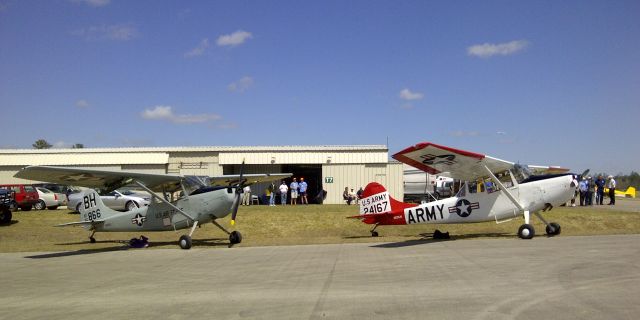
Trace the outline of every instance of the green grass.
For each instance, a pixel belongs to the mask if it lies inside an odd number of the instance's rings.
[[[243,242],[238,246],[261,246],[364,242],[400,242],[420,239],[428,236],[437,228],[443,231],[449,231],[453,239],[484,238],[516,238],[516,231],[523,222],[522,218],[499,224],[491,222],[473,224],[443,225],[379,226],[380,238],[371,238],[369,232],[371,225],[362,224],[358,219],[346,219],[347,216],[358,215],[357,206],[335,205],[311,205],[305,206],[268,207],[264,206],[241,207],[235,228],[243,233]],[[14,212],[12,225],[0,226],[0,252],[55,251],[68,251],[116,248],[122,247],[130,238],[137,237],[142,233],[97,233],[95,238],[99,241],[94,244],[88,243],[88,232],[80,227],[54,227],[54,225],[79,220],[78,214],[69,214],[67,210],[45,211]],[[596,206],[588,208],[557,208],[543,215],[549,221],[558,222],[563,227],[561,236],[622,234],[640,234],[640,215],[636,213],[602,209]],[[228,243],[227,235],[210,223],[194,232],[194,247],[226,247]],[[179,230],[175,232],[143,232],[150,239],[152,248],[177,248],[177,239],[189,230]],[[538,236],[544,236],[544,225],[537,218],[531,217]],[[228,217],[219,222],[230,230]]]

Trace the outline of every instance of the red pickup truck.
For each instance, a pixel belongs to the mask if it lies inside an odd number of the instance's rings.
[[[15,204],[12,206],[12,210],[16,211],[18,207],[24,211],[28,211],[32,209],[33,205],[37,203],[39,199],[39,196],[36,189],[32,185],[16,184],[4,184],[0,186],[0,188],[8,190],[13,191],[15,196]]]

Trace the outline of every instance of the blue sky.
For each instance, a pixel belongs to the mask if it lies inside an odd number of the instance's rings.
[[[82,142],[86,147],[170,146],[389,144],[390,154],[421,141],[429,141],[521,163],[560,165],[579,171],[586,169],[610,173],[638,171],[640,102],[640,1],[140,1],[96,0],[22,1],[0,0],[0,125],[11,137],[0,144],[4,148],[30,148],[33,141],[43,138],[59,148]]]

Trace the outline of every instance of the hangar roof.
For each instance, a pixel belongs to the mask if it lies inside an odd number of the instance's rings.
[[[387,147],[383,145],[328,145],[326,146],[210,146],[188,147],[155,147],[133,148],[91,148],[69,149],[8,149],[0,150],[0,166],[48,165],[96,165],[119,164],[168,164],[170,158],[182,152],[219,152],[219,164],[236,164],[245,160],[247,164],[259,164],[316,163],[384,163],[388,162]]]

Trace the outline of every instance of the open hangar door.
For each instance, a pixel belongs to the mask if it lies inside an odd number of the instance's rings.
[[[288,187],[294,176],[298,181],[302,176],[308,185],[307,196],[309,203],[316,203],[315,199],[321,189],[322,183],[322,169],[321,165],[309,164],[292,164],[278,165],[275,164],[271,165],[245,165],[244,172],[248,174],[255,173],[291,173],[294,175],[284,180]],[[270,183],[259,183],[251,186],[252,195],[257,195],[260,200],[260,204],[268,204],[268,199],[266,199],[265,192]],[[223,165],[223,174],[239,174],[241,165],[237,164],[231,165]],[[275,184],[277,189],[281,182],[276,180]],[[276,199],[276,203],[280,204],[279,194]],[[287,203],[290,203],[290,199],[288,196]]]

